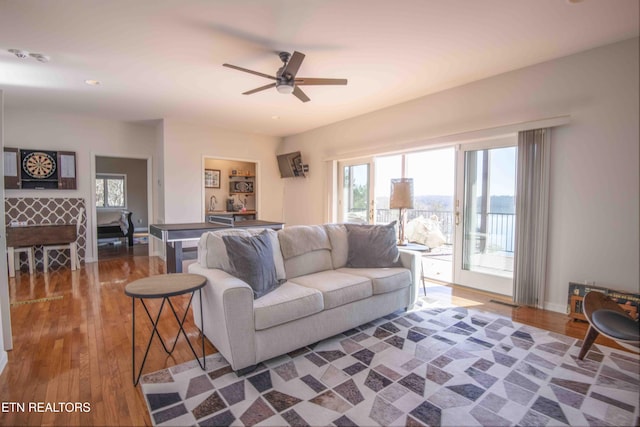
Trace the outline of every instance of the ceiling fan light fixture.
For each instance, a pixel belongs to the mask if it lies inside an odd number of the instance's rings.
[[[291,94],[293,91],[295,86],[286,84],[281,84],[276,86],[277,91],[282,94]]]
[[[292,94],[302,102],[308,102],[310,99],[299,86],[324,85],[347,85],[347,79],[319,78],[297,78],[297,73],[305,57],[305,55],[295,50],[291,55],[286,52],[280,52],[279,55],[283,63],[282,67],[278,69],[275,76],[270,75],[226,63],[223,66],[276,81],[269,84],[244,92],[243,95],[249,95],[266,90],[274,88],[281,94]]]

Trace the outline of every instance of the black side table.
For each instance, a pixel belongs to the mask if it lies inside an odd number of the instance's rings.
[[[206,366],[204,348],[204,331],[201,331],[202,357],[202,364],[183,327],[196,290],[199,292],[201,317],[202,319],[202,289],[206,283],[206,278],[200,275],[181,273],[174,274],[158,275],[137,280],[130,283],[125,287],[125,295],[132,297],[132,369],[134,386],[138,385],[154,335],[158,336],[165,352],[170,355],[175,349],[180,333],[183,334],[200,367],[204,370]],[[153,330],[148,342],[142,363],[136,377],[135,368],[135,330],[136,318],[135,313],[136,299],[140,300],[153,326]],[[179,326],[179,330],[172,345],[171,349],[168,349],[157,328],[160,317],[166,302],[169,305]],[[191,296],[184,314],[180,320],[170,297],[186,294],[190,292]],[[154,299],[162,297],[162,302],[155,320],[151,315],[143,299]]]
[[[398,249],[402,249],[419,252],[423,253],[431,251],[429,247],[418,243],[409,243],[402,246],[398,246]],[[421,265],[421,281],[425,295],[426,297],[426,291],[424,271],[423,262],[422,257],[420,261]]]

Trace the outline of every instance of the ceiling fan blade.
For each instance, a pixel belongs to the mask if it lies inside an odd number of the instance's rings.
[[[300,88],[296,86],[293,91],[293,95],[303,102],[307,102],[311,100],[310,99]]]
[[[243,93],[241,94],[245,95],[248,95],[261,91],[271,88],[275,87],[276,85],[276,83],[273,83],[266,85]]]
[[[276,80],[276,77],[244,68],[229,64],[225,63],[223,66],[237,70],[256,75],[266,78],[274,80]]]
[[[299,78],[295,78],[295,84],[298,85],[347,85],[347,79],[341,79],[319,78],[308,78],[303,77]]]
[[[300,68],[301,64],[305,57],[305,55],[295,50],[283,70],[282,75],[285,76],[291,76],[289,78],[295,78],[299,68]]]

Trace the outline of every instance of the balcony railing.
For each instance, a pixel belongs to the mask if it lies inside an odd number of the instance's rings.
[[[485,231],[487,247],[502,251],[511,253],[514,251],[515,237],[515,214],[491,213],[487,213],[486,233]],[[446,239],[447,244],[453,244],[454,234],[454,214],[450,211],[411,209],[407,211],[407,222],[422,216],[427,219],[436,214],[440,228]],[[376,209],[376,223],[387,223],[398,219],[399,214],[398,209]],[[482,219],[480,214],[478,214],[477,223],[480,223]]]

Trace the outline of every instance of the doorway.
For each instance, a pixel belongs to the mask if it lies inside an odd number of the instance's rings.
[[[95,156],[95,190],[94,194],[96,214],[97,256],[100,260],[134,256],[143,256],[148,255],[148,230],[149,204],[147,159],[143,159],[101,156]]]
[[[202,186],[203,194],[202,217],[204,222],[211,220],[212,216],[219,218],[230,218],[234,221],[254,220],[259,218],[258,206],[259,182],[258,184],[259,166],[258,161],[205,157],[203,157],[203,177]]]

